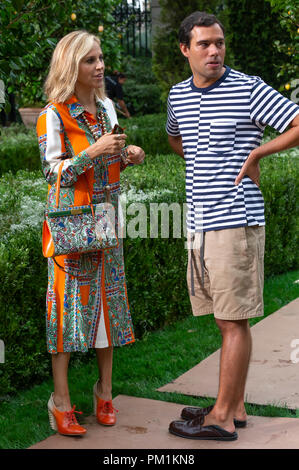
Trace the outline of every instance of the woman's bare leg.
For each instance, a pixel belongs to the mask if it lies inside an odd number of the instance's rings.
[[[112,346],[105,348],[96,348],[96,353],[98,365],[99,373],[99,377],[98,388],[97,392],[99,397],[107,401],[112,399],[112,374],[113,352],[113,347]]]
[[[68,368],[70,357],[70,353],[59,353],[55,354],[52,354],[52,366],[54,386],[54,402],[56,407],[61,411],[70,411],[72,407],[70,400],[68,382]]]

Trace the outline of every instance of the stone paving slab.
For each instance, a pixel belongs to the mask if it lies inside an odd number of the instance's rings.
[[[181,438],[170,434],[168,430],[169,423],[173,420],[179,419],[181,411],[184,405],[122,395],[118,395],[113,401],[115,406],[119,411],[117,424],[112,427],[105,427],[97,424],[95,416],[86,417],[85,424],[88,433],[83,437],[68,437],[55,434],[29,448],[32,449],[293,449],[299,449],[299,419],[293,418],[273,418],[249,416],[247,428],[238,430],[239,437],[237,441],[230,442],[210,441],[199,441]]]
[[[285,406],[291,409],[299,408],[299,297],[298,298],[259,322],[251,328],[253,343],[253,350],[249,370],[246,388],[246,402],[264,405],[271,404],[278,406]],[[220,350],[217,351],[172,382],[158,389],[163,392],[175,392],[189,395],[205,397],[216,397],[218,392],[218,382]],[[291,356],[292,351],[298,363],[292,362]],[[291,341],[298,339],[297,345],[291,347]]]

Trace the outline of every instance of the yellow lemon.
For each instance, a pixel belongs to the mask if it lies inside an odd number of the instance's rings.
[[[122,34],[118,34],[118,38],[121,39],[122,38]]]
[[[99,32],[103,32],[104,30],[104,26],[103,25],[99,25],[98,28],[98,30]]]
[[[290,89],[290,85],[288,82],[285,86],[285,89],[288,90]]]
[[[70,17],[71,17],[72,21],[75,21],[77,17],[75,13],[72,13]]]
[[[288,15],[291,15],[291,11],[288,11]]]

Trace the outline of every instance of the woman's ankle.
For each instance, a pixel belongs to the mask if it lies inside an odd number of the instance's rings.
[[[102,399],[106,401],[112,400],[112,388],[111,384],[107,384],[103,383],[99,380],[98,379],[97,386],[97,395]]]
[[[60,411],[70,411],[72,407],[70,402],[70,398],[69,395],[59,395],[54,392],[53,397],[54,404],[56,408]]]

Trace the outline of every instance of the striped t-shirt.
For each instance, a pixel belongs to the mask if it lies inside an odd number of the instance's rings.
[[[259,189],[249,177],[245,176],[238,186],[234,185],[234,181],[246,159],[252,150],[260,145],[265,128],[267,124],[282,133],[299,112],[299,106],[287,99],[256,76],[250,76],[232,69],[226,66],[226,71],[218,81],[206,88],[196,88],[192,77],[172,87],[168,100],[168,118],[166,126],[167,133],[172,136],[181,136],[186,166],[186,194],[188,210],[187,219],[187,231],[205,231],[244,226],[265,225],[263,197]]]

